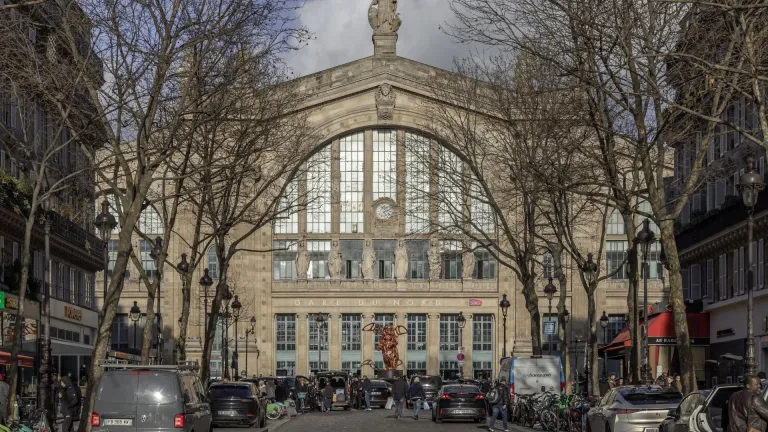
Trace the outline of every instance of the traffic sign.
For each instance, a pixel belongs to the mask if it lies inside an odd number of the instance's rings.
[[[458,362],[464,362],[462,361],[466,358],[465,357],[463,353],[458,353],[456,358]]]
[[[543,324],[543,334],[546,335],[555,335],[556,331],[556,321],[544,321]]]

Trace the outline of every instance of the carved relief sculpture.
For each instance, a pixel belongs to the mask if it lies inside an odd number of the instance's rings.
[[[464,252],[462,256],[462,265],[463,263],[462,275],[464,280],[471,280],[473,273],[475,265],[475,257],[473,249],[474,244],[470,244],[469,250]]]
[[[392,89],[391,85],[384,83],[378,89],[375,98],[378,117],[379,120],[392,120],[395,106],[395,102],[396,96]]]
[[[398,342],[398,337],[408,333],[407,328],[401,325],[396,326],[392,325],[383,325],[376,323],[370,323],[361,329],[364,331],[370,331],[381,336],[377,348],[382,354],[383,361],[385,370],[394,370],[404,363],[399,359],[399,353],[397,348]],[[360,366],[374,366],[373,362],[368,358]]]
[[[375,252],[372,247],[372,240],[365,240],[365,247],[363,251],[362,260],[362,270],[363,278],[367,280],[373,279],[376,262],[376,256]]]
[[[442,270],[442,260],[441,253],[439,247],[438,240],[434,239],[431,241],[431,245],[427,255],[430,268],[430,280],[439,280],[441,276]]]
[[[298,250],[296,258],[296,270],[298,279],[306,279],[307,277],[309,266],[309,255],[305,239],[302,238],[299,242],[298,246]]]
[[[398,30],[402,22],[398,12],[397,14],[397,0],[372,0],[368,12],[368,17],[369,23],[374,31],[374,34],[389,33],[396,33]]]
[[[395,276],[397,280],[404,280],[407,278],[408,264],[408,256],[404,241],[401,237],[398,241],[397,246],[395,250]]]
[[[328,268],[330,279],[339,279],[341,268],[342,258],[338,240],[333,240],[331,249],[329,253],[328,262]]]

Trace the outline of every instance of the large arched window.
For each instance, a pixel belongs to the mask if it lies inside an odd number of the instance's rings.
[[[214,244],[207,249],[206,256],[207,267],[209,271],[209,275],[212,279],[217,280],[219,279],[219,266],[218,259],[216,253],[216,248]]]
[[[150,205],[145,209],[142,212],[139,218],[138,224],[138,228],[144,235],[153,235],[162,234],[164,231],[164,223],[158,212],[154,207]]]

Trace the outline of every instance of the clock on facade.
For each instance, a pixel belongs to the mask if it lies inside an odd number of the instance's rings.
[[[382,220],[387,220],[391,219],[395,212],[394,205],[389,202],[382,202],[377,205],[375,209],[375,214],[377,219]]]

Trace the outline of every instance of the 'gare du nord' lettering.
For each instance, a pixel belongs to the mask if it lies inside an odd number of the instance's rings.
[[[437,299],[433,300],[414,300],[410,299],[406,300],[398,299],[372,299],[368,300],[364,299],[322,300],[304,300],[298,299],[294,301],[294,306],[300,307],[313,306],[337,306],[341,307],[378,306],[409,306],[413,307],[434,306],[441,306],[441,301]]]

